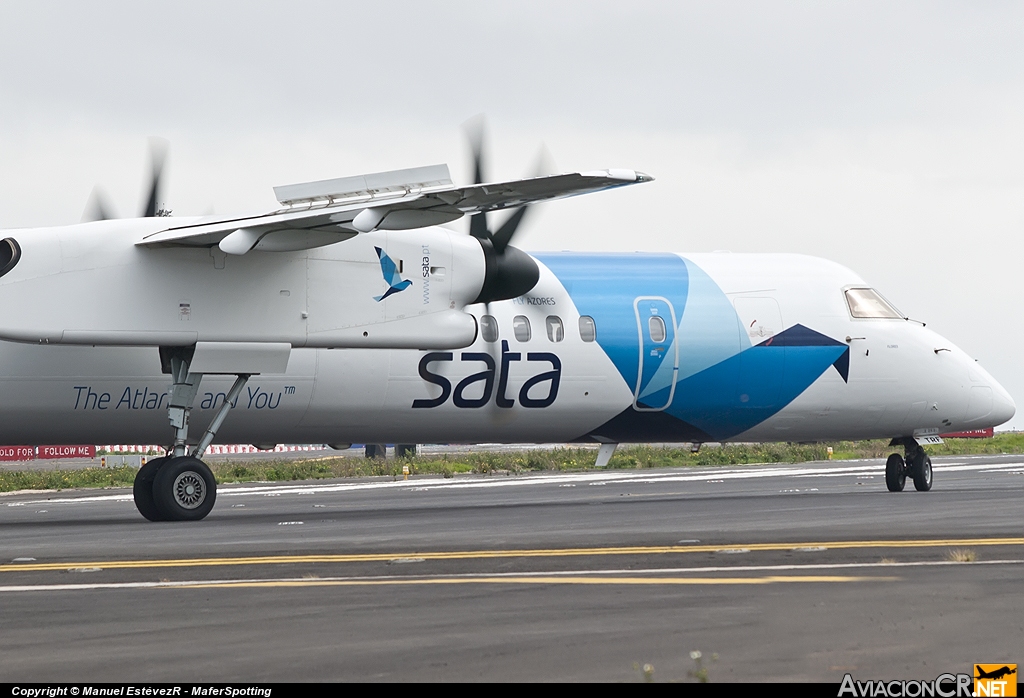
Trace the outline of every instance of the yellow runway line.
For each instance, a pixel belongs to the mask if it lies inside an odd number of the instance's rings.
[[[0,565],[0,572],[51,571],[73,568],[129,569],[292,564],[307,564],[381,562],[405,558],[429,560],[454,560],[631,555],[655,555],[695,553],[742,549],[750,551],[786,551],[800,548],[851,549],[878,549],[985,546],[1024,546],[1024,537],[1008,538],[979,538],[918,540],[834,541],[700,545],[605,547],[550,549],[451,551],[447,552],[419,552],[347,554],[281,555],[274,556],[228,557],[33,563]]]
[[[487,577],[398,579],[296,580],[237,581],[233,582],[182,585],[170,588],[184,589],[346,586],[421,585],[474,584],[540,584],[585,585],[755,585],[782,583],[843,583],[873,581],[898,581],[898,577],[842,576],[819,576],[810,576],[714,577],[593,577],[589,576],[569,577],[562,576],[542,577],[527,576],[519,577]]]

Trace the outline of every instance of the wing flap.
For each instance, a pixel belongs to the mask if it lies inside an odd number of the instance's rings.
[[[405,195],[409,193],[449,189],[454,186],[446,164],[437,165],[305,183],[274,187],[275,197],[284,206],[307,205],[327,201],[340,201],[392,195]]]

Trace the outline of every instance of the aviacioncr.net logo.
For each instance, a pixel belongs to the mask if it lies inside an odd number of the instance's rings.
[[[888,681],[876,680],[860,681],[854,680],[851,674],[847,673],[843,678],[838,697],[849,696],[856,698],[973,698],[972,683],[973,677],[969,674],[957,674],[945,673],[932,680],[894,680]]]

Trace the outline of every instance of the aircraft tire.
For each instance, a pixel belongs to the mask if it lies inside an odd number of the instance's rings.
[[[189,456],[184,456],[168,460],[158,471],[153,483],[153,493],[156,506],[166,521],[196,521],[205,518],[213,508],[216,497],[216,481],[208,466],[200,460]]]
[[[165,520],[155,503],[153,491],[153,482],[160,467],[167,461],[167,456],[151,459],[139,469],[133,484],[133,499],[138,510],[148,521],[160,521]]]
[[[889,455],[886,464],[886,473],[885,478],[888,491],[893,492],[900,492],[904,490],[906,479],[906,469],[903,457],[897,453]]]
[[[912,471],[912,477],[916,491],[928,491],[932,488],[933,474],[932,465],[929,456],[921,452],[914,460]]]

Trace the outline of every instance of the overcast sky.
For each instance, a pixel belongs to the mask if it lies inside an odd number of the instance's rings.
[[[1017,353],[1024,340],[1024,323],[1018,322],[1024,225],[1024,4],[1011,2],[535,2],[261,2],[58,2],[1,0],[0,5],[0,227],[77,223],[94,186],[100,183],[122,216],[139,212],[149,135],[171,142],[164,201],[177,215],[269,210],[274,185],[446,162],[458,182],[470,180],[462,123],[477,114],[487,115],[491,180],[528,175],[544,143],[559,170],[630,167],[654,175],[654,184],[544,205],[515,243],[527,249],[798,252],[826,257],[852,268],[914,318],[922,319],[974,356],[1008,388],[1024,413],[1024,370]],[[1010,424],[1024,428],[1024,414]]]

